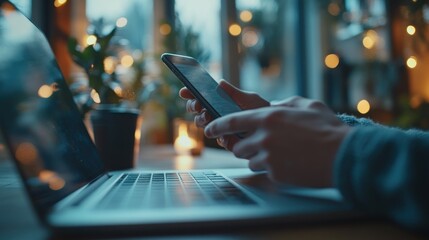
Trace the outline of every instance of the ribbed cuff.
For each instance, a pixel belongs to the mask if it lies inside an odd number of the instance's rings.
[[[349,146],[353,144],[356,133],[360,127],[355,127],[351,131],[345,138],[341,144],[339,149],[337,152],[336,157],[334,162],[333,177],[334,181],[334,185],[340,192],[345,200],[352,202],[354,198],[353,195],[353,166],[355,165],[356,157],[353,149]]]

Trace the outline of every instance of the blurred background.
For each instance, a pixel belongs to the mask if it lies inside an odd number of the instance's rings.
[[[116,27],[109,55],[104,61],[105,72],[114,75],[118,83],[118,94],[124,99],[142,110],[144,117],[142,131],[147,137],[146,141],[153,143],[169,142],[168,126],[175,117],[189,118],[183,108],[183,101],[177,98],[177,91],[181,86],[159,61],[160,53],[172,52],[190,55],[198,58],[217,80],[224,78],[240,88],[258,93],[270,101],[279,100],[296,95],[322,100],[336,112],[366,117],[385,124],[406,128],[429,128],[429,15],[429,1],[425,0],[197,0],[83,0],[76,1],[58,0],[44,1],[14,0],[14,4],[22,11],[45,33],[53,48],[65,77],[76,96],[91,95],[84,72],[71,59],[67,45],[70,38],[76,38],[82,47],[96,43],[97,39],[93,32],[102,33]]]

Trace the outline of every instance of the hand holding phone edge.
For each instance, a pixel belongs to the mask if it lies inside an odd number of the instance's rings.
[[[203,68],[198,62],[197,60],[191,57],[168,53],[165,53],[160,57],[165,64],[186,87],[180,90],[179,95],[184,99],[188,100],[186,105],[187,111],[196,114],[195,122],[198,126],[203,128],[214,119],[224,116],[215,109],[220,107],[215,104],[212,104],[203,97],[189,79],[177,67],[178,63],[184,63],[201,68]],[[246,92],[235,87],[224,80],[221,80],[218,85],[220,87],[216,90],[223,90],[222,95],[226,95],[238,106],[234,109],[240,109],[239,111],[269,106],[270,103],[255,93]],[[238,139],[242,138],[242,134],[238,133],[237,136],[225,136],[221,138],[218,138],[218,143],[229,150],[232,150],[232,147]],[[229,100],[227,104],[232,103]],[[205,74],[209,75],[205,70]],[[210,78],[215,81],[211,76]]]
[[[165,53],[160,57],[165,64],[176,76],[200,103],[210,114],[214,118],[226,115],[230,113],[240,111],[242,110],[240,106],[234,102],[232,98],[220,88],[218,84],[197,60],[191,57],[173,54]]]

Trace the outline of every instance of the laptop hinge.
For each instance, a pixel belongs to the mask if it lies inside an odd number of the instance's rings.
[[[93,193],[95,189],[96,189],[109,179],[112,175],[108,174],[103,174],[93,180],[89,183],[82,189],[81,190],[79,194],[73,201],[69,206],[75,207],[76,206],[77,206],[92,193]]]

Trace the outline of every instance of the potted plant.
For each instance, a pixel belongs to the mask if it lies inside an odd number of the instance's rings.
[[[89,94],[80,106],[83,118],[90,111],[90,120],[92,127],[94,140],[101,157],[105,163],[106,167],[110,170],[126,169],[134,166],[135,146],[135,134],[139,112],[137,109],[124,108],[121,104],[122,100],[121,92],[121,88],[115,72],[106,73],[105,62],[110,53],[111,41],[117,29],[113,28],[105,34],[95,30],[90,29],[90,35],[94,39],[87,47],[81,47],[75,38],[70,38],[68,44],[68,48],[74,62],[84,70],[88,79]]]

